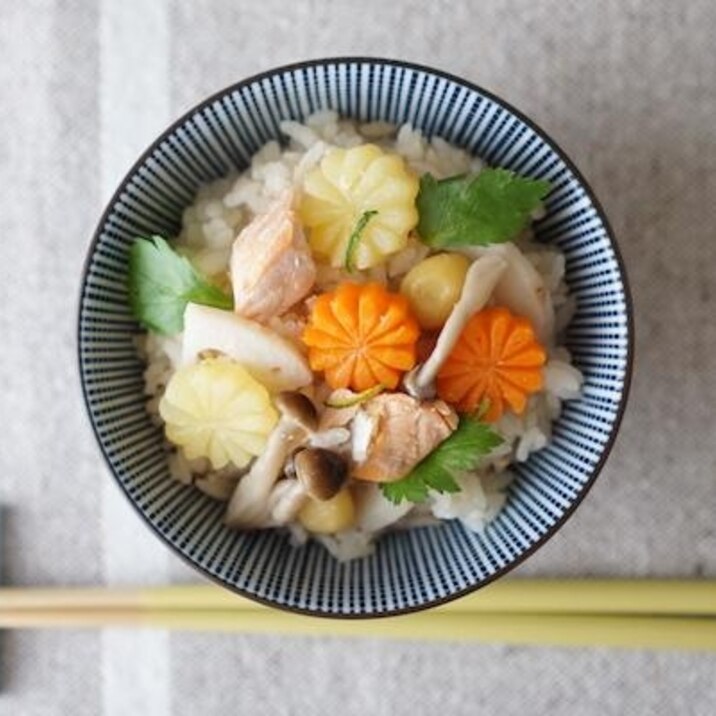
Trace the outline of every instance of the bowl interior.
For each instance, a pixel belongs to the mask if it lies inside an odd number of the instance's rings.
[[[79,325],[80,370],[88,409],[100,446],[121,488],[159,536],[202,572],[248,596],[297,610],[333,615],[380,615],[424,607],[480,586],[508,570],[553,534],[586,492],[611,447],[624,406],[631,359],[630,309],[620,259],[600,209],[571,164],[538,129],[495,97],[460,80],[425,68],[378,60],[328,60],[279,69],[241,83],[213,97],[181,119],[145,153],[122,184],[102,218],[88,257],[82,292]],[[178,233],[182,212],[200,184],[241,169],[267,140],[280,138],[279,121],[286,118],[300,119],[323,107],[353,118],[411,124],[520,174],[549,179],[554,188],[546,203],[547,215],[536,225],[538,239],[558,245],[567,255],[567,281],[579,304],[569,331],[567,345],[586,380],[582,399],[566,403],[549,446],[518,466],[507,504],[482,536],[469,532],[457,522],[390,534],[381,539],[373,556],[345,564],[338,563],[317,545],[294,550],[285,535],[274,531],[242,533],[227,530],[222,523],[223,505],[170,479],[159,431],[145,414],[141,365],[132,342],[139,329],[128,310],[125,283],[128,246],[137,235]]]

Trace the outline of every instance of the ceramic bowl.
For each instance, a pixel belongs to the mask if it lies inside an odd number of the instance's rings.
[[[313,61],[276,69],[242,81],[214,95],[180,118],[146,150],[120,185],[101,218],[89,250],[82,285],[78,335],[80,370],[84,396],[96,437],[116,482],[154,533],[202,574],[245,596],[288,610],[327,616],[382,616],[430,607],[476,589],[507,573],[552,537],[581,502],[598,475],[615,440],[626,401],[632,361],[632,309],[622,260],[604,213],[589,186],[561,149],[529,119],[494,95],[462,79],[426,67],[378,59],[346,58]],[[190,487],[170,480],[160,431],[145,413],[141,365],[132,342],[140,329],[130,314],[125,286],[128,246],[137,235],[178,233],[182,213],[200,184],[246,167],[252,155],[268,140],[280,138],[279,121],[288,118],[299,119],[326,107],[362,121],[408,122],[430,135],[438,135],[495,165],[551,181],[553,189],[546,202],[546,216],[536,224],[537,239],[557,245],[565,253],[567,282],[579,305],[568,332],[567,345],[585,378],[583,398],[565,404],[550,445],[517,467],[506,505],[482,535],[474,534],[455,522],[392,533],[380,538],[373,556],[339,564],[317,543],[295,549],[281,531],[231,532],[222,523],[223,506]]]

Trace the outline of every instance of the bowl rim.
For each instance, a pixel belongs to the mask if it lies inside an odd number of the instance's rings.
[[[482,589],[519,566],[549,541],[566,523],[591,490],[615,445],[626,410],[631,388],[635,348],[634,306],[626,268],[609,220],[591,186],[564,150],[534,121],[496,94],[475,83],[449,72],[418,63],[396,59],[363,55],[349,55],[313,59],[290,63],[259,72],[220,89],[184,112],[147,147],[126,173],[108,201],[95,229],[83,263],[77,313],[76,340],[79,378],[86,411],[97,445],[116,484],[147,527],[176,555],[202,576],[242,597],[263,605],[291,613],[329,619],[377,619],[414,613],[440,606]],[[88,274],[104,226],[114,207],[134,175],[161,144],[194,115],[229,94],[276,75],[316,67],[342,64],[371,64],[402,68],[435,76],[482,95],[516,117],[540,137],[561,160],[580,184],[602,223],[618,267],[625,303],[627,339],[625,368],[621,396],[610,434],[598,461],[582,489],[560,518],[532,545],[510,562],[479,582],[441,597],[418,604],[377,613],[361,612],[354,613],[330,612],[284,604],[251,593],[211,573],[179,550],[177,546],[157,529],[132,498],[120,480],[103,444],[91,410],[83,373],[84,366],[81,347],[82,307],[85,298]]]

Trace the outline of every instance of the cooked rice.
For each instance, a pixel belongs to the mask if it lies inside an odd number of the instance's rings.
[[[321,111],[309,117],[304,124],[284,120],[280,128],[289,140],[286,147],[273,140],[256,152],[246,172],[206,184],[183,214],[182,230],[175,244],[206,274],[214,276],[226,273],[233,239],[255,215],[264,211],[286,190],[299,185],[305,173],[318,164],[327,150],[334,146],[351,147],[370,141],[400,154],[417,174],[428,172],[439,178],[481,170],[483,162],[438,137],[429,139],[407,124],[398,128],[382,122],[359,124],[338,117],[335,111]],[[458,476],[462,491],[454,494],[431,494],[429,501],[390,526],[394,528],[430,523],[438,519],[458,519],[470,530],[481,532],[503,506],[512,474],[506,467],[512,462],[522,462],[549,442],[552,422],[560,415],[562,401],[579,396],[583,380],[565,348],[551,348],[545,371],[545,391],[530,397],[526,411],[521,417],[507,412],[495,426],[506,441],[487,458],[479,471]],[[542,277],[552,297],[556,313],[555,334],[557,343],[576,308],[574,298],[569,295],[564,278],[565,258],[557,249],[535,243],[528,230],[516,242]],[[150,333],[138,340],[138,351],[147,364],[144,374],[147,409],[155,422],[159,425],[158,402],[181,357],[181,335],[168,338]],[[177,448],[168,445],[170,474],[181,483],[194,484],[216,497],[226,488],[227,480],[238,480],[241,471],[211,471],[206,460],[188,461]],[[357,273],[355,281],[381,280],[395,288],[407,270],[428,253],[427,247],[412,238],[404,249],[393,256],[386,265]],[[332,536],[313,536],[339,559],[350,559],[371,553],[377,532],[354,529]],[[272,321],[270,327],[297,342],[305,320],[300,314],[289,313]],[[343,271],[326,266],[318,266],[317,286],[321,291],[332,289],[344,278]],[[289,525],[293,544],[304,544],[309,535],[299,524]]]

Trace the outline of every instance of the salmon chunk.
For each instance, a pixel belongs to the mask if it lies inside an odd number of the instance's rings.
[[[403,394],[393,393],[380,395],[366,402],[353,422],[353,458],[358,464],[352,473],[354,477],[361,480],[380,482],[391,482],[402,478],[456,429],[458,421],[455,411],[442,401],[421,401]]]
[[[232,248],[230,269],[234,298],[234,309],[237,314],[264,323],[282,314],[307,295],[315,281],[316,269],[304,233],[292,208],[292,194],[286,194],[265,213],[258,216],[239,233]]]

